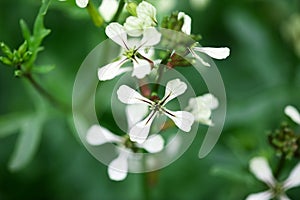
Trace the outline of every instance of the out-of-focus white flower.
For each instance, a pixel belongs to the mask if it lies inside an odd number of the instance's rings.
[[[102,2],[98,9],[98,10],[100,14],[104,19],[107,22],[111,20],[115,14],[118,8],[118,1],[116,0],[102,0]]]
[[[191,18],[190,16],[185,14],[184,12],[179,12],[178,15],[178,20],[184,19],[183,20],[183,24],[181,30],[184,33],[188,35],[192,34],[191,33]]]
[[[128,71],[133,70],[132,76],[135,76],[140,79],[144,77],[151,72],[151,64],[152,64],[148,58],[141,56],[144,54],[144,50],[150,47],[159,43],[160,42],[161,34],[153,27],[145,29],[142,39],[128,40],[127,38],[127,34],[123,26],[117,23],[111,23],[105,28],[106,35],[116,43],[123,47],[124,52],[120,59],[114,62],[108,64],[98,69],[98,76],[99,80],[103,81],[112,79],[117,76],[123,73]],[[121,68],[122,65],[129,61],[133,61],[133,67]]]
[[[209,63],[204,61],[196,52],[203,53],[211,57],[211,58],[218,59],[223,59],[227,58],[230,54],[230,49],[227,47],[221,47],[217,48],[209,47],[192,47],[190,48],[189,49],[190,53],[205,66],[210,67],[210,65]]]
[[[123,85],[117,90],[117,94],[120,101],[126,104],[143,104],[148,106],[151,111],[147,117],[143,120],[137,123],[130,129],[129,134],[131,140],[138,143],[143,143],[146,139],[148,137],[151,125],[154,119],[158,114],[158,113],[162,113],[169,117],[175,124],[178,128],[186,132],[189,132],[194,121],[194,116],[190,113],[186,111],[172,111],[168,110],[165,106],[168,102],[182,94],[186,91],[187,85],[183,82],[178,79],[175,79],[168,82],[166,86],[165,93],[164,97],[158,101],[153,101],[146,98],[133,89],[127,86],[128,85]]]
[[[291,118],[294,122],[300,125],[300,115],[297,109],[294,107],[290,105],[289,105],[287,106],[286,106],[284,110],[285,114]]]
[[[189,100],[189,104],[185,110],[189,111],[190,112],[194,115],[195,121],[204,124],[211,126],[213,125],[213,123],[210,117],[211,117],[211,112],[218,107],[219,103],[217,98],[213,95],[209,93],[208,93],[201,96],[196,97]]]
[[[272,171],[267,161],[264,157],[256,157],[250,160],[250,170],[256,177],[256,178],[265,183],[269,188],[268,190],[263,192],[248,195],[246,199],[247,200],[269,200],[274,198],[278,198],[281,200],[289,200],[289,199],[285,193],[288,190],[294,187],[300,186],[300,163],[298,163],[294,169],[290,172],[290,174],[286,180],[281,183],[278,182],[274,177],[272,173]]]
[[[157,24],[156,15],[156,10],[154,6],[149,3],[145,1],[143,1],[137,6],[136,10],[137,16],[131,16],[127,18],[125,24],[124,22],[124,26],[128,34],[131,36],[137,37],[142,35],[145,29],[155,26]]]
[[[89,2],[89,0],[77,0],[75,1],[77,6],[81,8],[85,8]]]

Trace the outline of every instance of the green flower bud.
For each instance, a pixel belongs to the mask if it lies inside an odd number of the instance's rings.
[[[22,56],[26,51],[28,47],[28,45],[26,39],[22,45],[20,45],[20,47],[18,49],[19,54]]]
[[[15,77],[21,77],[23,74],[24,73],[20,70],[15,70],[14,73]]]
[[[136,16],[137,16],[136,7],[137,9],[137,4],[134,2],[131,2],[127,3],[126,9],[131,15]]]
[[[10,49],[5,43],[1,42],[0,45],[2,51],[7,57],[11,59],[13,55],[12,51]]]
[[[6,57],[0,57],[0,60],[3,64],[11,66],[12,64],[11,60]]]
[[[26,51],[23,56],[23,60],[24,62],[28,61],[31,57],[32,56],[32,52],[30,51]]]

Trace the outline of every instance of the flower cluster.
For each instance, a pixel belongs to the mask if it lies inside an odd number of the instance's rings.
[[[130,72],[133,79],[136,80],[140,88],[146,88],[146,92],[142,90],[140,91],[127,85],[122,85],[118,88],[117,93],[118,100],[126,105],[126,115],[128,123],[128,131],[122,136],[114,134],[107,129],[99,125],[93,125],[88,131],[86,136],[87,142],[91,145],[101,145],[105,143],[113,143],[117,145],[117,150],[118,156],[110,162],[108,169],[108,173],[110,178],[117,181],[122,180],[126,177],[129,167],[128,162],[135,153],[156,153],[163,150],[164,144],[164,138],[157,132],[152,131],[154,126],[160,131],[164,130],[154,120],[161,115],[166,116],[169,123],[173,126],[184,132],[190,132],[195,122],[201,123],[210,126],[214,126],[211,118],[212,110],[217,108],[219,103],[216,97],[209,93],[199,97],[191,98],[188,105],[185,109],[174,111],[169,109],[167,104],[185,93],[188,88],[187,84],[178,78],[170,79],[165,86],[164,94],[160,97],[159,92],[161,76],[169,69],[168,64],[176,56],[179,44],[180,38],[178,38],[177,43],[174,48],[156,51],[155,46],[162,43],[163,38],[169,36],[159,30],[159,23],[156,17],[156,8],[145,0],[137,5],[128,4],[127,9],[132,16],[127,17],[123,25],[117,22],[109,23],[105,29],[106,36],[122,48],[121,54],[111,62],[99,68],[97,73],[99,81],[105,81],[110,80],[126,72]],[[229,54],[229,49],[225,48],[197,47],[198,43],[193,40],[193,42],[183,46],[185,52],[192,55],[193,59],[199,59],[204,66],[210,66],[196,52],[203,53],[213,58],[222,59],[226,58]],[[191,37],[191,17],[182,12],[172,15],[174,20],[164,20],[163,24],[172,23],[166,26],[169,29],[179,31],[187,37]],[[88,1],[80,0],[75,1],[82,7],[88,6]],[[105,11],[100,9],[109,8],[101,5],[99,10],[102,16]],[[149,79],[153,79],[154,86],[149,84]],[[172,67],[180,66],[180,64],[171,63]],[[104,0],[102,4],[108,3]]]

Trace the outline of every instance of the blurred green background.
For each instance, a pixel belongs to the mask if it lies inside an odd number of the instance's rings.
[[[269,157],[273,168],[277,161],[273,156],[273,151],[267,144],[267,131],[276,129],[282,121],[289,121],[282,111],[287,104],[292,104],[300,109],[300,0],[197,0],[170,0],[166,1],[152,0],[158,7],[158,19],[174,10],[184,11],[192,17],[192,32],[202,34],[202,46],[228,46],[231,50],[231,56],[223,61],[216,61],[226,87],[228,108],[224,130],[218,143],[210,154],[205,158],[200,160],[197,156],[206,128],[201,128],[195,141],[186,153],[174,163],[158,172],[158,180],[151,193],[153,199],[195,200],[202,199],[227,200],[243,200],[248,194],[266,190],[266,186],[254,178],[248,169],[248,162],[253,156],[264,155]],[[20,170],[9,170],[8,166],[20,131],[16,124],[9,135],[0,134],[0,200],[35,199],[51,200],[80,199],[88,200],[103,199],[142,199],[142,174],[130,174],[124,182],[111,182],[107,175],[107,167],[93,158],[76,138],[70,122],[70,117],[58,111],[53,111],[50,104],[43,105],[49,116],[42,129],[42,136],[37,146],[37,151],[30,163]],[[38,63],[45,64],[54,64],[57,68],[48,74],[38,76],[38,81],[53,94],[66,103],[71,104],[72,87],[77,71],[86,55],[105,38],[104,29],[94,27],[85,9],[78,9],[73,2],[61,2],[53,0],[45,19],[45,26],[52,31],[43,43],[45,50],[39,54]],[[0,125],[6,118],[13,128],[17,118],[24,113],[32,113],[39,101],[38,97],[32,98],[32,89],[25,80],[14,78],[12,68],[0,64]],[[17,48],[23,41],[19,25],[19,19],[24,18],[31,28],[40,5],[39,0],[0,0],[0,40],[12,47]],[[300,187],[288,191],[289,197],[295,200],[300,198]],[[297,161],[293,160],[287,166],[282,178],[283,180]]]

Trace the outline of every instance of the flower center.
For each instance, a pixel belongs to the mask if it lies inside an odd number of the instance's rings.
[[[275,197],[279,197],[284,193],[284,189],[282,184],[280,183],[276,183],[276,184],[272,189],[273,193]]]
[[[135,54],[136,56],[137,50],[134,48],[130,49],[129,49],[122,54],[129,59],[130,59],[134,58]]]

